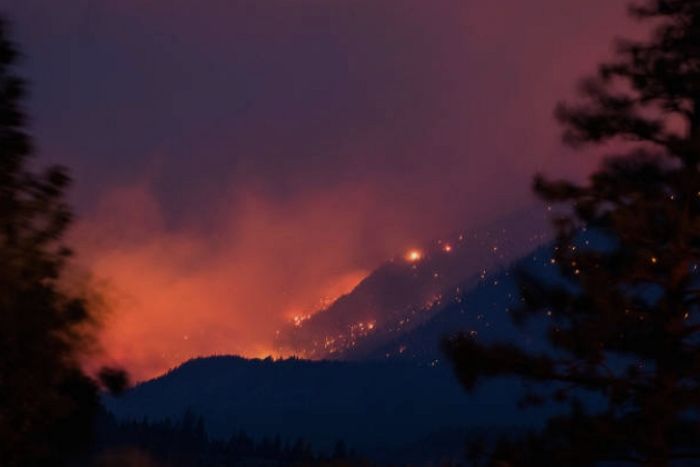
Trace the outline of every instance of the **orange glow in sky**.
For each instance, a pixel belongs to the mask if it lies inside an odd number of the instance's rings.
[[[100,342],[106,364],[124,366],[135,381],[154,377],[191,358],[210,355],[233,354],[247,357],[274,356],[275,332],[287,326],[302,326],[307,318],[339,297],[352,291],[389,252],[375,251],[355,236],[355,227],[364,205],[361,199],[348,199],[347,206],[356,206],[357,211],[348,208],[342,217],[334,216],[337,200],[327,201],[314,197],[283,205],[271,204],[261,197],[248,195],[245,204],[233,214],[222,215],[213,233],[199,230],[195,225],[175,231],[166,227],[158,204],[145,186],[136,186],[113,191],[101,204],[97,214],[83,219],[74,227],[72,243],[82,246],[75,262],[86,272],[107,311]],[[369,251],[372,257],[362,256]]]
[[[37,140],[47,155],[72,169],[77,183],[73,193],[81,202],[69,245],[76,249],[76,266],[86,272],[108,311],[100,341],[108,364],[123,365],[136,381],[158,375],[190,358],[215,354],[267,356],[274,347],[275,332],[323,308],[355,286],[388,258],[417,267],[428,252],[416,247],[466,228],[484,225],[533,202],[530,176],[546,167],[564,178],[585,176],[595,158],[558,158],[562,151],[551,113],[557,102],[572,95],[572,84],[609,53],[610,36],[620,34],[626,0],[552,0],[488,2],[362,1],[332,2],[306,1],[210,2],[198,9],[188,1],[109,0],[105,2],[16,0],[12,17],[27,57],[30,82],[36,87]],[[71,58],[85,73],[39,74],[54,65],[53,50],[71,50]],[[445,253],[463,248],[454,244],[430,244]],[[574,32],[567,19],[577,18]]]

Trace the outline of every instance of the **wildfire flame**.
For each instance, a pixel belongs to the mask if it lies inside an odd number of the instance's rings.
[[[413,263],[417,262],[423,259],[423,252],[417,249],[412,249],[407,252],[405,256],[406,261]]]
[[[305,321],[306,321],[311,318],[311,315],[306,314],[308,315],[297,315],[293,316],[292,321],[295,327],[301,327]]]

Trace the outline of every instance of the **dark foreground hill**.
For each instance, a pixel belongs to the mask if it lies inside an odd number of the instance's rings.
[[[321,450],[330,451],[340,438],[361,454],[380,460],[401,461],[401,453],[410,453],[410,461],[415,462],[419,452],[426,460],[461,455],[466,432],[477,427],[482,430],[512,429],[513,426],[532,423],[537,418],[535,413],[524,414],[514,419],[516,401],[510,396],[512,383],[498,382],[485,387],[474,396],[465,395],[449,368],[443,365],[429,366],[405,362],[314,362],[292,359],[280,361],[266,360],[248,360],[236,357],[213,357],[193,360],[159,378],[139,385],[119,399],[107,398],[106,407],[121,420],[159,420],[180,418],[188,411],[202,416],[208,433],[214,437],[226,438],[242,431],[259,438],[279,436],[283,439],[305,438]],[[428,439],[442,438],[443,443],[424,444]]]
[[[430,317],[421,324],[376,342],[368,340],[337,355],[345,361],[267,360],[248,360],[236,357],[215,357],[192,360],[161,377],[137,386],[120,399],[107,399],[107,406],[120,420],[151,420],[178,419],[188,411],[203,416],[208,434],[223,439],[242,431],[258,438],[279,436],[283,439],[304,438],[317,448],[328,453],[339,439],[362,454],[379,461],[426,461],[462,455],[466,434],[475,430],[482,432],[512,432],[520,426],[533,424],[542,419],[542,412],[517,410],[517,394],[521,392],[512,381],[497,381],[488,384],[472,395],[464,392],[440,352],[440,339],[457,332],[473,332],[481,339],[526,339],[530,345],[539,345],[537,336],[523,335],[513,327],[509,314],[520,302],[512,267],[466,279],[444,292],[443,299],[429,310]],[[557,270],[549,263],[551,248],[543,246],[518,261],[517,265],[539,274],[552,275]]]

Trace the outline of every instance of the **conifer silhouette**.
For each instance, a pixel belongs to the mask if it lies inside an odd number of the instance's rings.
[[[564,127],[564,141],[575,147],[589,145],[617,153],[607,157],[584,185],[535,177],[535,192],[549,204],[561,203],[563,207],[553,220],[557,234],[553,258],[562,280],[555,282],[521,270],[519,282],[525,306],[513,315],[516,321],[548,320],[547,339],[551,348],[538,353],[512,343],[485,344],[466,334],[447,339],[444,346],[463,384],[469,389],[488,376],[515,376],[541,389],[525,396],[530,402],[558,401],[571,405],[568,414],[551,419],[543,433],[516,441],[498,443],[494,457],[502,465],[596,465],[603,461],[622,461],[645,466],[664,467],[679,459],[700,459],[700,307],[700,63],[700,0],[654,0],[629,8],[634,17],[651,23],[655,32],[648,41],[620,41],[613,61],[601,65],[596,75],[582,82],[580,101],[573,105],[560,104],[555,113]],[[603,403],[592,404],[585,392],[601,396]]]
[[[65,170],[54,166],[42,173],[34,173],[28,167],[33,151],[31,140],[25,131],[26,119],[22,107],[26,86],[13,72],[18,53],[7,37],[7,23],[0,19],[0,464],[7,466],[61,466],[79,454],[89,444],[93,420],[99,406],[98,383],[83,372],[79,360],[89,346],[91,334],[88,330],[97,317],[84,300],[63,291],[59,283],[70,252],[60,241],[73,216],[63,197],[70,180]],[[126,382],[124,373],[114,370],[103,370],[100,376],[108,386],[123,386]]]

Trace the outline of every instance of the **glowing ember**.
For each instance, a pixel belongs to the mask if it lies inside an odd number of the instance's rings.
[[[443,247],[443,251],[447,253],[453,252],[452,251],[453,247],[449,244],[445,244]]]
[[[406,253],[405,258],[408,262],[414,263],[420,261],[423,257],[423,252],[417,249],[413,249],[411,250],[410,250]]]
[[[295,327],[301,327],[305,321],[307,321],[312,316],[308,315],[295,315],[292,319],[292,321]]]

